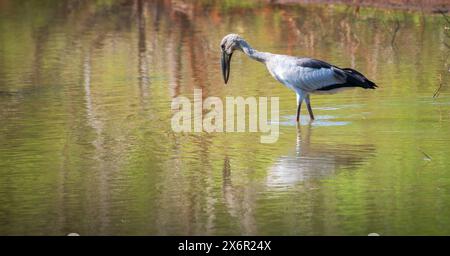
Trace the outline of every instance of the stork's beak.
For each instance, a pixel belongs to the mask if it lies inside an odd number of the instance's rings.
[[[228,78],[229,80],[230,69],[230,65],[232,54],[228,54],[224,51],[222,51],[222,55],[221,62],[222,72],[225,84],[227,84]]]

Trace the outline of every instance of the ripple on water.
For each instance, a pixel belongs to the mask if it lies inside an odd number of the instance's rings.
[[[336,116],[326,115],[317,115],[319,116],[315,116],[315,120],[310,124],[313,126],[344,126],[349,124],[352,122],[346,121],[334,121],[335,117]],[[296,126],[297,124],[295,115],[288,115],[286,116],[281,116],[281,121],[280,119],[279,125],[284,126]],[[304,116],[300,116],[300,124],[303,125],[310,123],[310,117],[306,115],[302,115]]]

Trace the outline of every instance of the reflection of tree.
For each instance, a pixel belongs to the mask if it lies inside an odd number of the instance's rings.
[[[59,164],[57,214],[59,218],[58,226],[69,233],[79,230],[65,230],[78,224],[75,220],[89,216],[90,222],[83,229],[93,233],[107,233],[120,225],[122,216],[142,214],[154,233],[169,234],[212,234],[223,213],[218,205],[225,203],[225,214],[231,216],[245,234],[256,234],[258,230],[256,218],[257,192],[260,187],[241,185],[253,178],[240,179],[232,166],[248,164],[232,155],[216,161],[210,158],[224,155],[214,136],[200,134],[193,136],[172,135],[166,124],[170,114],[170,99],[180,95],[190,95],[194,87],[201,87],[205,98],[223,90],[211,82],[221,79],[218,67],[218,42],[225,33],[236,32],[260,39],[251,42],[263,51],[267,46],[277,47],[276,52],[297,54],[338,61],[338,65],[363,67],[370,76],[415,81],[414,86],[429,86],[428,76],[410,70],[421,70],[427,74],[434,72],[442,53],[444,64],[447,54],[438,45],[446,35],[426,28],[434,24],[432,18],[422,19],[416,24],[408,13],[405,17],[387,12],[379,17],[375,15],[317,7],[267,6],[244,9],[240,7],[221,9],[221,0],[209,5],[196,1],[161,1],[128,0],[103,4],[110,1],[64,1],[44,17],[17,21],[17,34],[30,34],[29,40],[17,40],[0,51],[16,45],[22,52],[18,58],[0,61],[0,100],[1,141],[27,135],[23,124],[13,125],[16,120],[26,120],[36,138],[44,137],[56,124],[62,143],[45,147],[38,138],[39,150],[53,153]],[[330,145],[309,141],[310,132],[302,139],[300,133],[294,152],[278,157],[280,153],[261,152],[264,156],[278,159],[266,175],[264,166],[255,171],[266,180],[267,190],[279,186],[287,188],[308,180],[330,175],[337,169],[351,169],[365,162],[375,150],[371,145]],[[238,152],[252,150],[253,146],[240,146],[241,141],[228,140],[222,143],[233,145]],[[410,85],[394,86],[386,93],[411,92]],[[36,105],[56,101],[56,106],[46,106],[53,111],[46,115]],[[395,37],[396,50],[390,47],[397,18],[402,24]],[[266,88],[251,81],[245,89],[251,93]],[[29,151],[27,143],[16,141],[18,147]],[[149,192],[156,183],[159,187],[155,196]],[[0,37],[15,37],[8,29]],[[6,195],[11,198],[16,194],[6,187]],[[223,170],[223,179],[214,175]],[[8,176],[8,183],[14,183],[14,177]],[[137,203],[126,198],[138,197]],[[442,76],[444,85],[449,76]]]
[[[138,66],[140,95],[143,101],[148,96],[149,90],[148,86],[150,81],[148,75],[149,70],[148,69],[147,57],[146,26],[143,0],[137,0],[137,15],[138,37]]]
[[[382,8],[390,8],[395,9],[410,10],[434,12],[443,8],[444,9],[449,7],[448,1],[444,0],[430,0],[426,1],[420,0],[384,0],[382,1],[376,0],[318,0],[312,1],[306,0],[267,0],[268,2],[282,4],[292,4],[297,3],[304,4],[308,4],[312,2],[316,3],[327,4],[332,3],[345,4],[349,6],[355,6],[356,9],[355,12],[358,12],[360,6]]]
[[[169,13],[170,23],[174,28],[169,32],[170,39],[169,46],[167,49],[169,57],[172,89],[172,96],[177,97],[181,89],[179,86],[183,64],[188,66],[190,70],[190,74],[193,80],[186,84],[190,88],[184,88],[184,90],[188,89],[192,90],[194,86],[203,89],[203,98],[208,96],[208,64],[210,57],[210,51],[208,51],[209,45],[207,36],[198,28],[203,26],[207,21],[198,18],[198,15],[194,15],[194,11],[196,7],[194,3],[186,3],[182,1],[172,1],[169,8],[161,9]]]
[[[223,173],[223,183],[222,187],[223,195],[227,209],[230,215],[236,219],[240,225],[241,229],[241,234],[246,235],[253,235],[257,234],[257,229],[255,217],[255,213],[256,201],[255,203],[256,196],[256,192],[253,187],[249,186],[234,186],[231,179],[231,166],[229,157],[226,156],[224,160]]]

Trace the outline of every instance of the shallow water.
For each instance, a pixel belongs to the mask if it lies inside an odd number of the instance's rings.
[[[176,1],[72,1],[0,1],[0,234],[59,235],[75,232],[85,235],[113,234],[130,235],[256,234],[262,235],[365,235],[374,232],[384,235],[450,235],[450,143],[449,36],[448,24],[442,16],[362,8],[358,11],[351,7],[310,5],[290,6],[264,6],[247,1],[204,4],[193,4]],[[236,52],[233,57],[229,84],[224,87],[220,70],[220,39],[229,32],[240,33],[256,49],[278,53],[319,58],[340,66],[358,69],[381,86],[376,91],[353,90],[334,95],[312,96],[312,104],[317,120],[310,123],[307,113],[303,112],[300,128],[295,125],[295,95],[269,76],[264,66]],[[203,89],[203,96],[275,96],[280,97],[280,136],[275,144],[260,144],[260,133],[174,133],[170,125],[172,99],[178,96],[192,97],[194,89]],[[432,97],[441,84],[437,97]]]

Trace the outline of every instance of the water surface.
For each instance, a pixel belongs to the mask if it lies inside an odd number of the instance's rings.
[[[448,25],[442,16],[365,8],[357,9],[344,6],[300,5],[290,6],[265,6],[248,1],[201,3],[169,1],[0,1],[0,235],[62,235],[72,232],[88,235],[365,235],[374,232],[384,235],[450,235],[450,142],[449,35]],[[230,32],[240,33],[255,48],[263,51],[319,58],[339,66],[357,68],[380,86],[376,91],[353,90],[334,95],[312,96],[312,103],[317,119],[310,124],[305,111],[300,128],[295,126],[295,95],[269,76],[264,66],[238,53],[233,56],[229,86],[223,86],[220,70],[220,39]],[[178,96],[192,97],[194,89],[203,89],[203,97],[250,96],[280,96],[280,138],[275,144],[260,144],[260,133],[173,133],[170,124],[172,99]],[[432,97],[441,85],[437,97]]]

